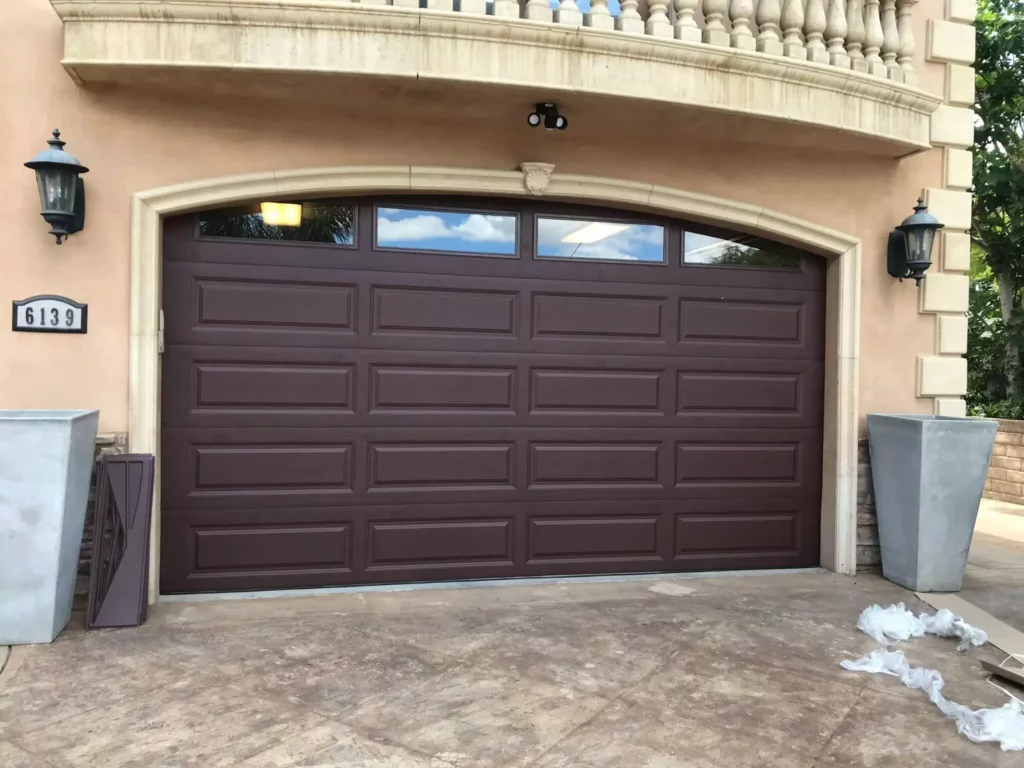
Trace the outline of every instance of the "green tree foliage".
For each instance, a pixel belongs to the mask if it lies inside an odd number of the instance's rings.
[[[969,324],[971,377],[969,399],[971,405],[982,412],[1021,410],[1024,394],[1021,370],[1024,347],[1024,0],[981,0],[977,22],[976,99],[973,241],[981,257],[972,266],[972,286]]]

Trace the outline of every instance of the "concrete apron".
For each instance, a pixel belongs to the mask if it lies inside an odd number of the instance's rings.
[[[555,584],[575,584],[655,581],[660,582],[693,579],[773,576],[772,575],[828,573],[826,569],[818,567],[811,568],[696,572],[674,574],[668,573],[618,574],[594,576],[556,576],[528,578],[448,581],[442,582],[427,582],[284,590],[272,590],[244,592],[202,593],[160,596],[160,602],[170,603],[183,602],[211,602],[223,600],[240,600],[372,593],[407,592],[454,589],[472,589],[498,587],[535,586]]]

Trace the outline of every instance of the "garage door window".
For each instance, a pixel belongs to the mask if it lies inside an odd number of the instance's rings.
[[[665,263],[665,232],[663,227],[657,225],[599,220],[574,219],[538,216],[537,221],[537,255],[542,258],[556,258],[590,260]]]
[[[509,214],[394,207],[378,207],[376,214],[376,246],[381,249],[397,249],[409,251],[432,251],[456,254],[514,257],[517,253],[518,215]]]
[[[221,209],[199,214],[199,236],[208,237],[322,243],[350,246],[356,243],[356,215],[354,206],[331,200],[293,201],[265,201],[235,208]]]
[[[686,232],[683,239],[684,245],[683,263],[712,266],[764,267],[768,268],[801,269],[801,258],[797,255],[766,246],[757,238],[747,235],[738,235],[732,238],[721,238],[693,232]]]

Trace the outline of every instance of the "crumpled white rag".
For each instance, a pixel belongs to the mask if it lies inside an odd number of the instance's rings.
[[[843,660],[840,665],[846,670],[898,676],[907,687],[923,690],[932,702],[949,718],[955,720],[958,731],[974,742],[998,742],[1003,751],[1024,750],[1024,707],[1015,697],[1001,708],[973,710],[966,706],[949,701],[940,693],[945,681],[937,670],[909,666],[902,651],[879,649],[855,661]]]
[[[984,630],[971,626],[947,609],[941,609],[934,615],[923,613],[916,616],[906,608],[905,604],[901,603],[884,608],[878,605],[871,605],[863,611],[858,620],[857,627],[882,645],[887,645],[914,637],[920,637],[927,633],[942,637],[956,637],[961,639],[957,651],[964,651],[973,646],[981,646],[987,642],[988,637]]]

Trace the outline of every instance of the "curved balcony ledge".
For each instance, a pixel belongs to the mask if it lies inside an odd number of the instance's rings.
[[[530,89],[539,94],[566,93],[644,101],[670,107],[705,109],[837,131],[867,139],[878,152],[896,157],[929,147],[929,119],[941,99],[915,87],[862,72],[758,52],[605,29],[491,15],[320,0],[50,0],[65,25],[63,66],[81,83],[138,78],[142,83],[146,72],[180,70],[327,74],[470,83],[496,88]]]

